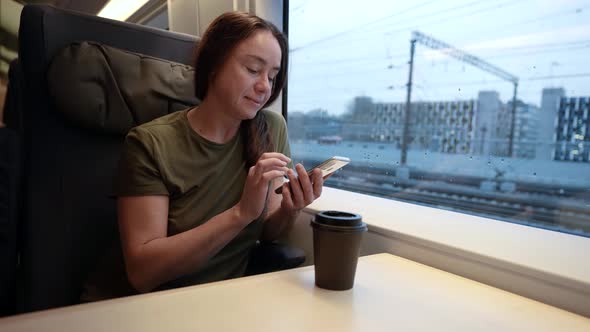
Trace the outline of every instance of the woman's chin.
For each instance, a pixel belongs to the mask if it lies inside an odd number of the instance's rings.
[[[256,108],[258,109],[249,109],[245,110],[242,112],[243,118],[243,120],[250,120],[254,118],[260,110],[260,109]]]

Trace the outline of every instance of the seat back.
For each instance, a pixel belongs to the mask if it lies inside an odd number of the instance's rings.
[[[10,85],[8,88],[3,111],[5,127],[0,126],[0,269],[1,273],[0,278],[0,316],[14,314],[16,309],[15,305],[16,295],[16,275],[18,258],[18,228],[21,182],[21,154],[19,128],[20,122],[17,117],[20,113],[20,107],[22,87],[20,68],[17,58],[10,63],[9,76]]]
[[[9,79],[9,84],[7,88],[6,98],[3,111],[3,123],[9,128],[19,132],[21,131],[22,102],[23,100],[22,95],[24,87],[22,69],[19,59],[15,59],[10,63],[8,75]]]
[[[124,135],[107,134],[78,125],[68,119],[56,107],[50,95],[47,82],[48,67],[56,54],[65,47],[76,41],[91,41],[118,48],[184,64],[190,64],[192,51],[197,40],[195,37],[58,9],[44,5],[26,5],[22,11],[19,35],[19,60],[21,65],[24,85],[22,96],[22,131],[23,173],[21,226],[20,288],[18,312],[27,312],[78,303],[83,283],[99,257],[113,241],[118,241],[115,201],[109,197],[113,177]]]
[[[18,209],[20,189],[20,144],[19,137],[14,129],[6,127],[0,127],[0,271],[3,271],[0,275],[0,316],[13,314],[15,310],[16,282],[18,239]]]

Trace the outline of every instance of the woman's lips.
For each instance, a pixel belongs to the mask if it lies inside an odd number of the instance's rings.
[[[249,101],[255,105],[259,107],[260,106],[263,104],[257,100],[246,96],[245,98]]]

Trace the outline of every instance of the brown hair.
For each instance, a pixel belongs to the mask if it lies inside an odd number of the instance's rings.
[[[195,87],[196,97],[203,100],[207,94],[209,83],[239,43],[247,39],[260,29],[271,32],[278,42],[281,49],[281,62],[280,69],[275,78],[269,99],[262,107],[264,108],[276,100],[286,81],[288,58],[288,52],[287,39],[273,24],[254,15],[242,12],[227,12],[216,18],[209,26],[200,40],[196,48],[194,65],[195,69]],[[253,166],[263,153],[274,149],[266,121],[262,112],[258,112],[254,118],[242,121],[240,129],[244,144],[244,153],[246,160],[246,168]]]

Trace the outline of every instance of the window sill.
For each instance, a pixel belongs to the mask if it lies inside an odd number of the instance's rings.
[[[375,197],[326,187],[321,198],[306,208],[306,213],[313,214],[323,210],[342,210],[361,214],[370,231],[363,244],[365,251],[381,252],[385,251],[457,274],[590,317],[590,266],[587,255],[590,251],[590,239],[572,235],[460,213]]]

